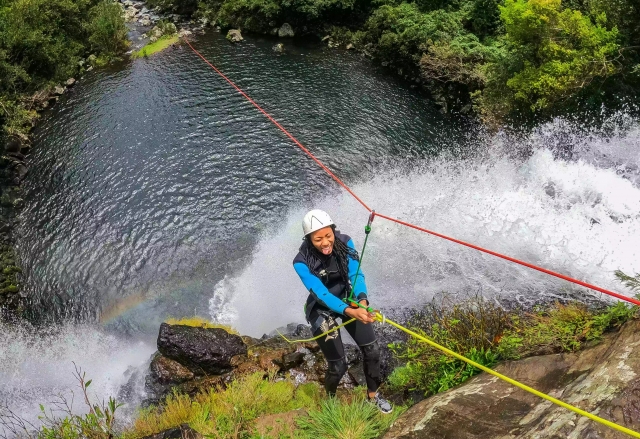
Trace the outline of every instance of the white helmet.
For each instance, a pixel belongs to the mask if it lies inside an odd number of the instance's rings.
[[[311,233],[331,225],[335,224],[327,213],[319,209],[315,209],[310,211],[305,215],[302,223],[304,236],[306,236]]]

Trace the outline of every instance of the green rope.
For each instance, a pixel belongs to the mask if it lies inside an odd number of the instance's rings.
[[[375,211],[372,211],[367,224],[365,227],[365,232],[366,236],[360,256],[358,265],[355,277],[353,282],[349,296],[344,301],[351,302],[356,302],[354,299],[354,293],[355,287],[360,271],[363,258],[365,252],[368,239],[369,235],[371,231],[371,224],[375,215]]]

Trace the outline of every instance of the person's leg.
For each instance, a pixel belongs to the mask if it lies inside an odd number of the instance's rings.
[[[371,324],[367,324],[357,321],[345,326],[345,328],[361,350],[363,354],[363,366],[369,397],[373,397],[381,383],[380,372],[380,354],[379,345]]]
[[[329,396],[335,396],[336,391],[340,381],[347,370],[347,365],[344,351],[344,347],[341,338],[340,331],[338,330],[316,340],[328,364],[328,368],[325,377],[325,388]],[[321,334],[338,325],[332,317],[323,319],[320,315],[321,324],[312,325],[316,327],[313,333],[314,336]]]
[[[363,354],[363,368],[367,385],[368,395],[368,399],[383,413],[391,413],[393,409],[390,403],[380,396],[377,391],[381,383],[380,364],[380,352],[379,345],[374,332],[372,324],[365,324],[358,321],[345,326],[345,328],[360,348]]]

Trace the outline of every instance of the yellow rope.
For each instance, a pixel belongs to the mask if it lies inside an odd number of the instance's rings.
[[[380,312],[376,311],[376,319],[381,322],[385,322],[416,338],[445,353],[469,364],[481,370],[497,377],[519,388],[542,398],[601,424],[627,434],[633,437],[640,438],[640,433],[629,429],[580,409],[562,401],[534,389],[471,360],[444,347],[427,338],[416,333],[384,317]]]
[[[330,330],[312,338],[299,340],[290,340],[288,339],[281,333],[276,329],[276,331],[283,339],[289,343],[306,342],[308,342],[313,341],[333,332],[338,330],[343,327],[355,321],[356,319],[354,318],[340,325],[335,327]]]

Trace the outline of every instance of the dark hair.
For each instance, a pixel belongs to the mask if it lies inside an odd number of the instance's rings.
[[[356,261],[359,261],[359,256],[357,251],[351,248],[336,236],[338,232],[335,225],[330,225],[334,233],[334,241],[332,253],[336,258],[338,269],[346,285],[349,284],[348,267],[348,258],[350,257]],[[304,237],[308,248],[305,255],[305,262],[312,274],[318,276],[318,272],[314,268],[323,264],[318,264],[321,255],[311,241],[310,234]]]

